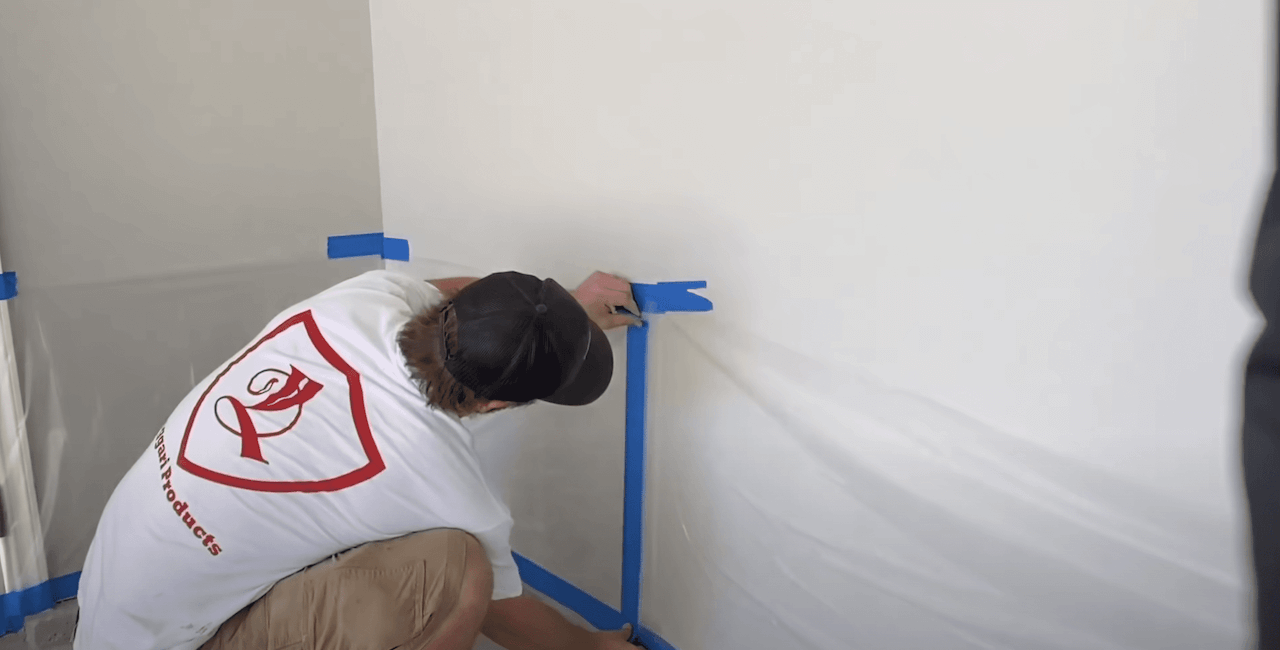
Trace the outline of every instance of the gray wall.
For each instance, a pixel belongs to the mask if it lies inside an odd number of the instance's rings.
[[[231,0],[216,3],[166,0],[67,2],[12,0],[0,4],[0,257],[19,277],[22,293],[11,305],[51,576],[79,570],[98,517],[112,487],[190,386],[251,337],[276,311],[344,277],[376,266],[375,260],[326,261],[325,238],[331,234],[381,230],[369,11],[365,0]]]

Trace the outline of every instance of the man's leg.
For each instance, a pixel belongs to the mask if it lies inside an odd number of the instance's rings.
[[[442,618],[434,631],[430,625],[414,639],[404,645],[404,650],[471,650],[481,631],[493,594],[493,580],[492,567],[482,546],[476,538],[464,533],[465,553],[465,568],[459,594],[454,606]]]
[[[226,622],[201,650],[392,650],[470,650],[477,636],[492,593],[492,569],[478,540],[457,530],[434,530],[364,545],[280,581],[268,594]]]

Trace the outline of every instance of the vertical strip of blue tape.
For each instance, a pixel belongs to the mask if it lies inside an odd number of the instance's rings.
[[[647,367],[649,324],[645,324],[628,328],[627,343],[626,417],[625,434],[624,512],[622,589],[621,600],[623,616],[636,630],[640,630],[640,612],[643,545],[643,519],[645,476],[645,451]]]

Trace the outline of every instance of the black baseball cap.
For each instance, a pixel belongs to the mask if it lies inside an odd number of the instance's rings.
[[[456,340],[442,340],[445,367],[458,381],[486,399],[523,403],[537,400],[572,406],[589,404],[599,398],[609,386],[613,371],[613,356],[609,340],[573,296],[555,281],[512,271],[489,275],[463,288],[446,308],[445,319],[456,319]]]

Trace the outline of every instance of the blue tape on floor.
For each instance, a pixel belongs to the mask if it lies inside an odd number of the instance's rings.
[[[628,328],[627,341],[624,500],[624,510],[622,568],[622,612],[626,620],[638,628],[640,619],[641,580],[642,576],[645,456],[645,425],[648,341],[649,326],[647,322],[641,325]]]
[[[677,650],[676,648],[651,630],[642,626],[639,630],[638,638],[641,644],[649,650]]]
[[[58,602],[76,596],[80,578],[80,571],[50,580],[20,591],[7,593],[0,597],[0,607],[3,611],[5,630],[1,633],[8,634],[23,629],[25,617],[50,609]]]
[[[408,240],[404,239],[386,237],[383,233],[366,233],[362,234],[332,236],[328,238],[327,250],[328,258],[333,259],[368,256],[376,256],[386,259],[401,261],[410,261],[410,248]]]
[[[613,630],[622,628],[626,622],[620,613],[592,596],[528,559],[518,554],[513,554],[520,572],[521,578],[525,583],[582,616],[588,623],[600,630]]]
[[[18,291],[17,286],[17,277],[15,272],[0,273],[0,300],[7,300],[15,297]]]
[[[621,613],[518,553],[513,553],[523,582],[578,614],[591,625],[599,630],[619,630],[628,622]],[[639,627],[638,638],[643,646],[650,650],[678,650],[647,627]]]

